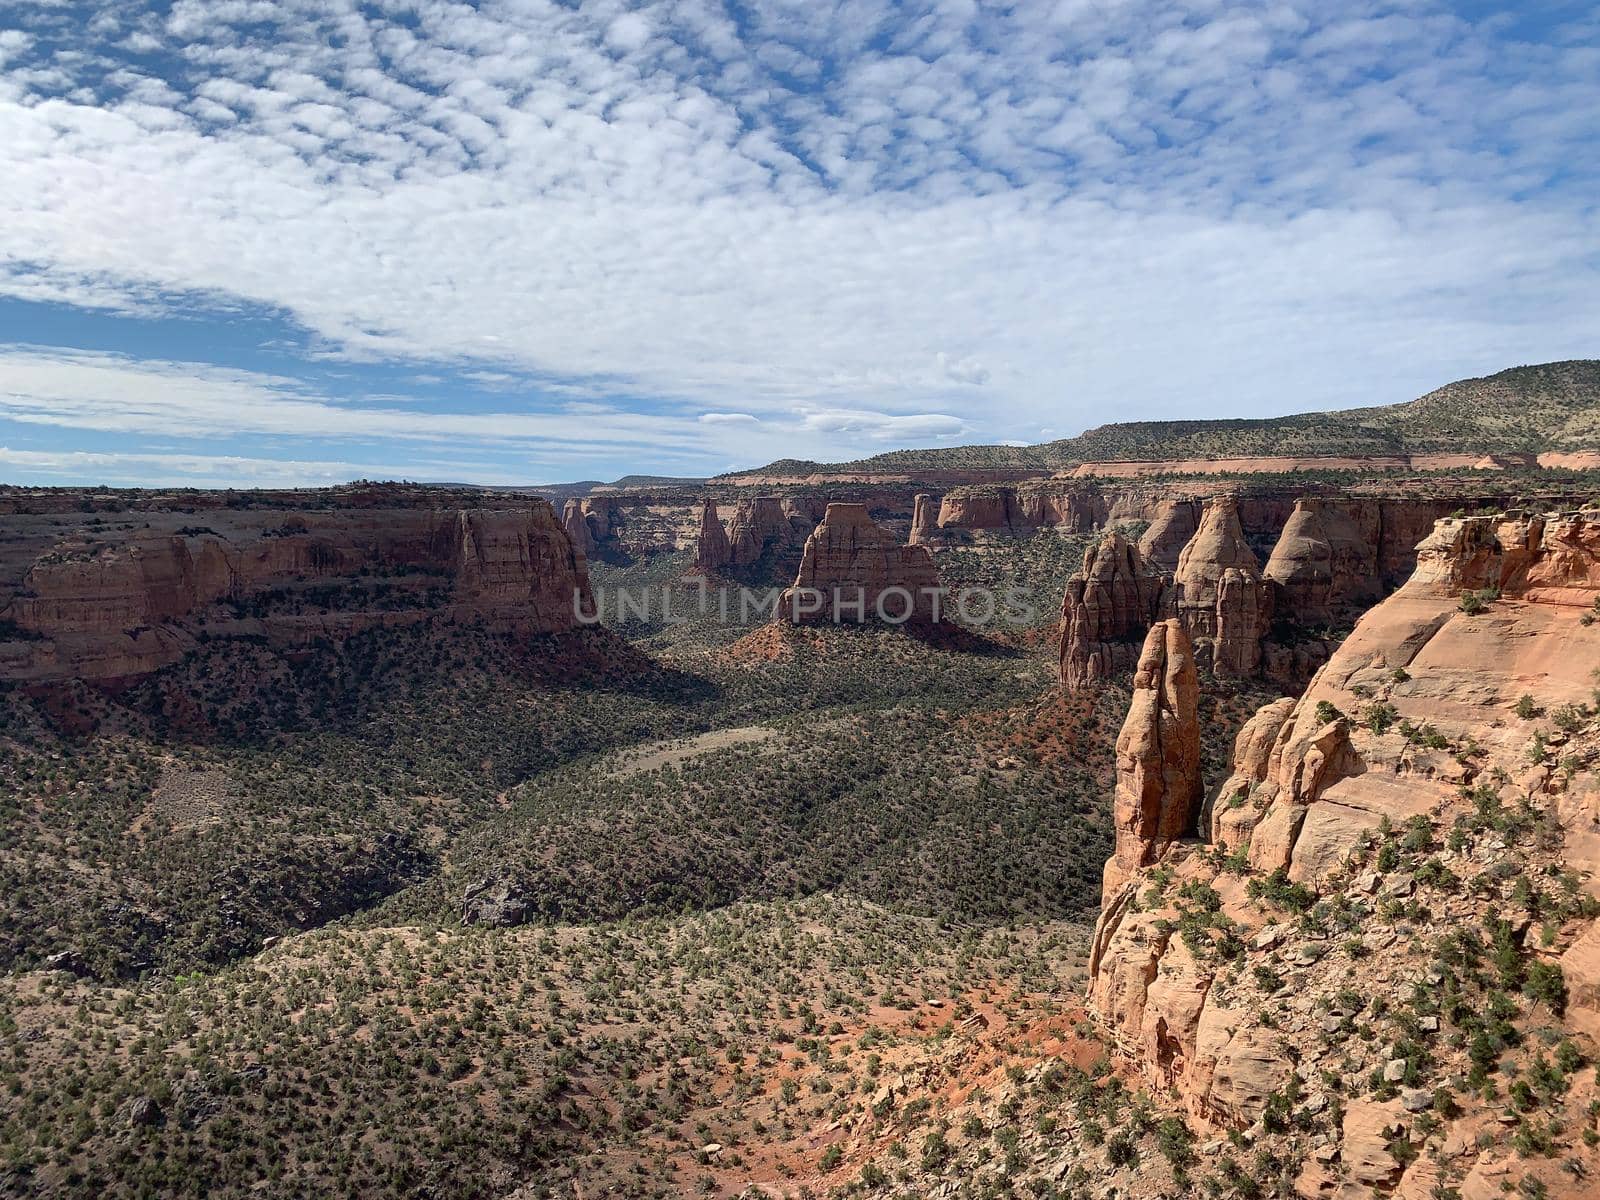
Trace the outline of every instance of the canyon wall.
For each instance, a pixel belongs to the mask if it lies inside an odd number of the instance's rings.
[[[1300,696],[1266,705],[1238,733],[1231,773],[1193,810],[1185,706],[1159,666],[1187,636],[1180,621],[1158,624],[1147,643],[1117,753],[1116,851],[1107,865],[1105,903],[1092,941],[1089,1010],[1123,1060],[1186,1118],[1290,1164],[1293,1195],[1345,1199],[1383,1195],[1490,1200],[1512,1184],[1541,1187],[1520,1194],[1579,1196],[1600,1165],[1594,1144],[1575,1134],[1592,1126],[1600,1014],[1600,532],[1600,510],[1444,519],[1421,545],[1414,577],[1365,615]],[[1538,1079],[1562,1058],[1561,1084],[1503,1094],[1515,1079]]]
[[[715,501],[705,500],[700,529],[694,543],[694,569],[698,574],[726,573],[743,574],[762,566],[773,572],[790,573],[795,569],[807,536],[819,520],[819,506],[808,499],[757,496],[738,499],[731,520],[723,525]]]
[[[1127,520],[1146,512],[1148,521],[1134,549],[1140,572],[1157,577],[1142,587],[1161,596],[1190,634],[1201,668],[1221,677],[1262,677],[1284,688],[1302,687],[1331,651],[1338,633],[1411,573],[1418,543],[1448,512],[1489,502],[1472,498],[1271,493],[1251,495],[1217,494],[1203,500],[1184,497],[1137,502],[1133,495],[1121,497],[1111,509]],[[1111,673],[1120,673],[1131,665],[1127,649],[1157,617],[1154,608],[1141,620],[1119,619],[1112,636],[1103,635],[1105,601],[1092,576],[1097,561],[1092,552],[1064,592],[1059,639],[1062,683],[1076,691]]]
[[[592,609],[586,559],[548,503],[532,499],[513,508],[341,505],[324,495],[319,506],[139,511],[136,515],[15,514],[6,518],[7,539],[0,551],[0,680],[117,679],[143,674],[176,661],[206,637],[258,637],[290,645],[433,618],[477,623],[518,635],[572,630]]]

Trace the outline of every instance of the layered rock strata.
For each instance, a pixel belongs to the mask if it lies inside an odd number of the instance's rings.
[[[200,515],[158,511],[130,521],[64,528],[57,522],[20,530],[14,545],[55,537],[25,566],[9,555],[5,566],[23,571],[0,615],[0,678],[13,680],[114,679],[142,675],[178,660],[202,637],[250,636],[291,644],[435,618],[479,622],[502,631],[524,634],[569,631],[593,613],[585,553],[571,541],[549,503],[537,499],[515,509],[423,509],[224,510]]]
[[[873,522],[864,504],[828,503],[823,518],[805,542],[795,584],[783,593],[776,619],[795,623],[884,620],[925,622],[939,619],[939,579],[932,556],[925,547],[899,545],[893,536]]]
[[[1580,1196],[1600,1157],[1576,1132],[1591,1124],[1596,1074],[1582,1064],[1600,1054],[1600,880],[1600,511],[1446,519],[1422,545],[1414,578],[1365,615],[1300,697],[1264,706],[1236,737],[1232,775],[1211,794],[1195,841],[1136,838],[1123,829],[1131,798],[1149,794],[1150,755],[1118,753],[1118,839],[1091,959],[1089,1008],[1121,1055],[1193,1124],[1234,1133],[1294,1168],[1292,1193],[1310,1200],[1449,1194],[1488,1200],[1517,1179],[1528,1194]],[[1550,1070],[1553,1056],[1567,1061],[1561,1084],[1507,1111],[1501,1088]],[[1129,725],[1151,727],[1148,678],[1142,662]]]
[[[1144,635],[1161,613],[1163,599],[1170,591],[1161,574],[1145,563],[1138,549],[1118,533],[1112,531],[1085,552],[1082,570],[1068,582],[1062,604],[1062,632],[1059,657],[1061,681],[1070,690],[1078,690],[1128,671],[1135,665]]]

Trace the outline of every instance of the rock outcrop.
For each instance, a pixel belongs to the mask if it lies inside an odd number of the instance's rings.
[[[516,509],[396,507],[224,509],[198,516],[183,511],[151,510],[134,522],[73,527],[60,518],[11,518],[17,525],[12,545],[33,558],[8,555],[3,566],[22,575],[2,581],[12,594],[0,613],[0,680],[128,679],[176,662],[203,638],[248,636],[290,645],[430,619],[477,622],[513,634],[551,633],[572,629],[593,613],[585,554],[571,542],[550,504],[535,499]]]
[[[702,501],[699,528],[695,544],[693,568],[697,573],[706,574],[717,572],[729,564],[731,556],[729,539],[719,515],[716,502],[708,498]]]
[[[1201,798],[1201,779],[1198,710],[1198,679],[1190,641],[1179,621],[1169,619],[1153,626],[1146,637],[1135,672],[1131,705],[1116,745],[1117,783],[1113,812],[1115,851],[1104,872],[1103,898],[1109,902],[1130,875],[1155,860],[1167,844],[1193,830]]]
[[[918,493],[914,499],[914,510],[911,528],[908,539],[908,545],[926,545],[937,539],[939,504],[935,497],[928,493]]]
[[[1231,775],[1213,793],[1199,827],[1209,845],[1125,833],[1133,796],[1147,795],[1155,759],[1126,728],[1118,744],[1118,839],[1090,962],[1089,1009],[1126,1062],[1201,1127],[1235,1132],[1262,1152],[1299,1164],[1292,1194],[1312,1200],[1453,1194],[1487,1198],[1518,1178],[1539,1194],[1577,1196],[1600,1163],[1595,1147],[1567,1137],[1551,1155],[1526,1152],[1541,1130],[1588,1126],[1597,1092],[1594,1071],[1580,1065],[1600,1050],[1600,927],[1594,915],[1600,830],[1600,511],[1447,518],[1421,546],[1414,578],[1366,614],[1300,696],[1266,705],[1237,734]],[[1563,1083],[1511,1113],[1485,1082],[1540,1077],[1554,1056],[1569,1060]],[[1142,662],[1128,726],[1149,729],[1151,673]]]
[[[938,574],[931,555],[925,547],[898,545],[895,538],[872,521],[864,504],[829,503],[822,520],[806,540],[795,584],[783,593],[776,619],[796,623],[885,620],[893,623],[939,620]]]
[[[786,512],[780,497],[764,496],[740,501],[728,530],[728,565],[736,567],[753,567],[765,558],[803,545],[806,530]]]
[[[1175,574],[1182,551],[1194,536],[1199,526],[1198,514],[1199,503],[1187,500],[1169,500],[1161,503],[1138,543],[1138,549],[1143,558],[1156,569],[1168,574]]]
[[[1277,588],[1275,610],[1303,625],[1327,625],[1333,621],[1336,612],[1354,603],[1369,604],[1379,595],[1378,547],[1337,503],[1319,499],[1298,499],[1262,573]]]
[[[1135,665],[1147,630],[1160,615],[1162,600],[1168,589],[1163,577],[1145,564],[1137,548],[1116,532],[1110,532],[1085,552],[1082,570],[1068,582],[1063,599],[1059,649],[1060,677],[1065,688],[1074,691],[1126,672]]]
[[[596,540],[588,519],[583,510],[582,503],[576,499],[568,499],[565,504],[563,514],[563,527],[575,549],[581,551],[586,555],[592,555],[596,548]]]
[[[1273,595],[1270,586],[1263,580],[1260,564],[1247,542],[1239,521],[1237,499],[1221,495],[1207,504],[1194,537],[1184,546],[1175,570],[1176,613],[1194,643],[1197,658],[1219,676],[1253,676],[1261,663],[1261,644],[1271,625]]]
[[[1016,492],[1009,488],[966,488],[947,493],[941,501],[937,523],[940,530],[993,531],[1015,532],[1019,526],[1026,524],[1019,509]]]

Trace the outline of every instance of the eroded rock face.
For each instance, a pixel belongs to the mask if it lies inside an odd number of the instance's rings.
[[[778,497],[767,496],[740,501],[728,530],[728,565],[742,567],[754,565],[771,553],[780,552],[803,542],[804,530],[797,530]]]
[[[924,546],[937,538],[939,505],[935,497],[928,493],[919,493],[915,496],[913,518],[907,544]]]
[[[583,511],[582,503],[576,499],[568,499],[565,504],[563,514],[563,527],[575,549],[582,551],[586,555],[592,555],[596,547],[596,541],[588,520]]]
[[[1254,800],[1257,787],[1266,780],[1279,734],[1295,709],[1297,701],[1286,696],[1261,708],[1242,726],[1234,742],[1232,774],[1208,801],[1200,832],[1214,845],[1232,847],[1247,843],[1259,813]]]
[[[717,571],[731,563],[731,553],[729,540],[719,515],[716,502],[708,498],[703,501],[694,555],[693,566],[696,571],[706,574]]]
[[[1107,527],[1111,520],[1111,502],[1101,490],[1076,486],[1064,487],[1060,485],[1034,485],[1018,489],[1017,506],[1025,525],[1038,528],[1050,528],[1070,532],[1086,532]]]
[[[1138,550],[1120,534],[1113,531],[1085,552],[1082,571],[1068,582],[1063,598],[1059,645],[1060,676],[1064,687],[1074,691],[1125,672],[1135,665],[1147,630],[1159,615],[1166,585],[1161,575],[1145,564]]]
[[[0,678],[17,680],[104,679],[137,677],[175,662],[195,646],[197,637],[254,636],[290,645],[434,618],[481,622],[510,633],[546,633],[570,630],[593,611],[585,554],[573,545],[549,504],[539,499],[517,509],[337,508],[296,513],[273,509],[207,514],[210,525],[191,525],[182,513],[151,513],[127,533],[104,526],[61,539],[33,560],[1,615],[18,635],[0,644]]]
[[[872,620],[881,617],[895,624],[905,619],[921,622],[936,619],[938,576],[931,554],[924,546],[901,546],[869,517],[865,504],[828,503],[822,520],[806,540],[795,585],[784,593],[775,619],[797,623]]]
[[[1263,579],[1260,564],[1248,544],[1239,521],[1237,501],[1232,496],[1221,496],[1207,503],[1198,530],[1180,554],[1175,574],[1177,615],[1194,643],[1197,657],[1219,676],[1253,676],[1261,666],[1261,643],[1271,627],[1272,589]]]
[[[1471,1014],[1487,1000],[1418,928],[1487,930],[1500,915],[1531,932],[1518,942],[1523,971],[1559,964],[1565,974],[1565,1009],[1518,997],[1525,1017],[1580,1042],[1600,1033],[1600,926],[1586,910],[1543,924],[1512,897],[1511,878],[1587,878],[1600,860],[1600,771],[1600,716],[1592,711],[1600,666],[1600,621],[1587,619],[1600,595],[1600,511],[1445,519],[1424,543],[1414,579],[1367,613],[1299,697],[1265,705],[1235,739],[1232,774],[1212,798],[1200,831],[1224,856],[1180,840],[1153,854],[1120,835],[1090,962],[1089,1005],[1111,1041],[1152,1085],[1176,1088],[1175,1106],[1206,1127],[1244,1131],[1274,1153],[1284,1142],[1260,1122],[1271,1096],[1292,1095],[1318,1150],[1304,1159],[1294,1194],[1331,1199],[1379,1194],[1424,1197],[1443,1187],[1488,1196],[1505,1181],[1538,1170],[1503,1138],[1479,1139],[1484,1128],[1495,1128],[1503,1103],[1458,1089],[1460,1112],[1435,1109],[1433,1088],[1467,1072]],[[1401,1036],[1355,1037],[1373,995],[1416,1014],[1416,1050]],[[1546,1116],[1567,1121],[1597,1096],[1594,1076],[1585,1070]],[[1323,1087],[1329,1076],[1390,1080],[1388,1096],[1348,1091],[1342,1104]],[[1508,837],[1483,811],[1521,811],[1545,831],[1539,839]],[[1347,936],[1299,915],[1307,910],[1350,912]],[[1545,718],[1516,715],[1523,693],[1563,717],[1558,733]],[[1119,817],[1137,777],[1119,739]],[[1435,1007],[1432,997],[1467,988],[1461,1008]],[[1150,699],[1139,693],[1129,723],[1145,728]],[[1552,1171],[1550,1195],[1564,1194]]]
[[[1303,625],[1328,625],[1338,612],[1354,603],[1363,606],[1377,599],[1380,586],[1376,544],[1340,505],[1321,499],[1302,499],[1296,502],[1262,574],[1277,587],[1276,610]]]
[[[1197,817],[1201,791],[1197,674],[1188,636],[1178,621],[1169,619],[1153,626],[1147,634],[1134,677],[1130,710],[1117,740],[1117,782],[1113,812],[1115,852],[1104,873],[1103,896],[1109,900],[1133,873],[1154,861],[1165,845],[1191,831]]]
[[[1175,573],[1183,550],[1198,530],[1198,503],[1186,500],[1171,500],[1161,502],[1147,529],[1138,542],[1138,549],[1144,560],[1156,569],[1168,574]]]
[[[972,531],[983,530],[997,530],[1014,532],[1025,523],[1019,508],[1015,491],[1009,488],[984,488],[980,489],[960,489],[945,495],[941,503],[937,523],[940,528]]]

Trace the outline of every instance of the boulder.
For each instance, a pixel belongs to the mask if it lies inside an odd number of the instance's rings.
[[[522,885],[504,880],[487,879],[479,882],[464,893],[462,923],[467,926],[478,925],[497,927],[513,927],[526,923],[530,909]]]

